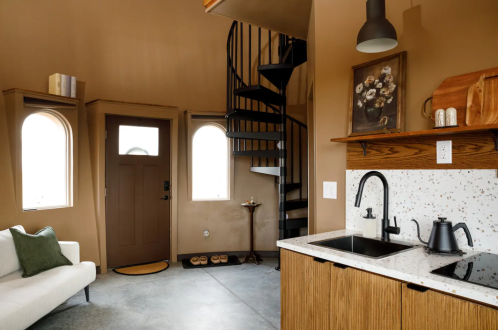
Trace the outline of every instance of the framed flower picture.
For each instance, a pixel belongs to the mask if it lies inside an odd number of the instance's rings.
[[[350,113],[349,111],[349,136],[365,135],[404,131],[406,64],[406,52],[402,52],[396,54],[352,67],[351,80]]]

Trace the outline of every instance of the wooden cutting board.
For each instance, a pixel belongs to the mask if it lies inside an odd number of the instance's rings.
[[[482,75],[489,77],[498,75],[498,67],[447,78],[436,90],[433,94],[432,107],[432,120],[434,120],[436,110],[441,109],[446,109],[452,107],[457,109],[457,122],[459,126],[468,126],[466,122],[467,102],[469,88],[473,85],[478,82]],[[484,87],[483,100],[484,104],[489,103],[486,107],[495,108],[494,112],[498,111],[497,105],[498,97],[495,87],[498,83],[497,79],[486,79],[484,82]],[[496,91],[490,94],[495,96],[492,98],[487,98],[487,94],[486,90],[491,83],[494,86],[489,88]],[[492,119],[486,119],[487,122]],[[498,121],[493,122],[498,124]]]
[[[498,76],[494,76],[493,74],[482,74],[479,80],[469,87],[467,98],[466,123],[468,126],[492,124],[498,123]]]

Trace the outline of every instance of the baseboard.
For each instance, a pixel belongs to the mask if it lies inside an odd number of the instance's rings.
[[[185,258],[189,259],[195,256],[205,256],[210,257],[214,255],[235,255],[240,258],[244,258],[249,252],[250,251],[231,251],[227,252],[204,252],[188,254],[181,254],[177,255],[178,261],[180,261]],[[259,255],[262,258],[278,258],[279,256],[279,251],[255,251],[255,253]]]

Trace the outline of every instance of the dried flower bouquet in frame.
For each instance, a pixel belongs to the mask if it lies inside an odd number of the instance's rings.
[[[393,55],[355,66],[352,68],[351,79],[351,88],[349,122],[349,136],[376,134],[391,132],[399,132],[404,131],[405,99],[406,63],[406,52],[402,52]]]

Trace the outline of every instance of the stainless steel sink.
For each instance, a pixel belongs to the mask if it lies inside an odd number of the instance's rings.
[[[351,235],[352,236],[347,236],[307,243],[309,244],[341,251],[374,259],[379,259],[415,249],[420,247],[420,245],[414,245],[393,241],[388,242],[377,239],[366,238],[361,236]]]

